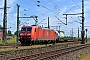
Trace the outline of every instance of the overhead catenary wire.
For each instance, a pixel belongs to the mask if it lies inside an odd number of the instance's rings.
[[[59,9],[58,6],[58,5],[54,3],[50,0],[49,0],[51,4],[52,3],[53,4],[55,8],[54,12],[56,13],[54,14],[58,14],[58,16],[61,11],[60,7]]]
[[[40,4],[40,6],[48,10],[49,10],[49,11],[54,13],[54,11]],[[55,14],[54,17],[55,17],[61,22],[66,25],[63,21],[61,21]],[[36,4],[38,3],[33,2]]]
[[[50,12],[54,12],[53,11],[46,7],[42,5],[40,4],[42,3],[38,4],[41,5],[39,6],[38,7],[42,6],[40,7],[42,7],[50,11]],[[38,3],[37,2],[36,0],[29,0],[32,2],[37,6]],[[42,15],[47,16],[47,15],[43,13],[39,13]]]
[[[81,9],[79,5],[73,0],[72,0],[76,5],[78,7]]]
[[[46,7],[40,3],[40,6],[48,10],[49,10],[49,11],[54,13],[54,11]],[[34,3],[37,5],[37,2],[31,1]]]
[[[71,11],[75,6],[71,7],[68,11],[67,9],[66,13]]]
[[[56,16],[55,11],[56,10],[52,10],[47,7],[46,7],[40,3],[40,6],[50,11],[51,13],[52,11],[54,15],[55,15],[58,20],[61,20]],[[49,0],[50,2],[50,3],[54,4],[54,6],[57,10],[58,5],[57,7],[57,4],[53,3],[51,0]],[[73,0],[72,0],[77,7],[81,9],[79,5],[80,4],[78,4]],[[68,10],[71,11],[71,9],[72,9],[76,6],[74,6],[70,9]],[[35,4],[37,4],[37,2],[35,2],[35,0],[31,0],[34,1]],[[57,12],[56,11],[56,13],[57,13]]]
[[[80,9],[81,9],[79,5],[73,0],[71,1],[76,5],[72,7],[67,11],[65,12],[68,12],[75,8],[76,6]]]
[[[43,20],[38,23],[39,24],[45,20],[44,18]]]
[[[74,21],[75,22],[77,22],[81,24],[82,23],[77,21],[71,17]]]
[[[73,0],[72,0],[76,5],[77,6],[81,9],[79,5]],[[90,18],[90,15],[89,17],[86,13],[86,15]]]

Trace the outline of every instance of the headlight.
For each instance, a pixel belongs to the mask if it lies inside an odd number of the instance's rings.
[[[30,36],[30,34],[27,34],[27,36]]]
[[[25,34],[20,34],[20,36],[23,36]]]

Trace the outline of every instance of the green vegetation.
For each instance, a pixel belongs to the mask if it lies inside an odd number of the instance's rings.
[[[83,39],[81,38],[75,38],[76,41],[81,41]]]
[[[82,38],[75,38],[76,41],[82,41]],[[87,40],[87,44],[88,42],[90,45],[90,38],[88,38]],[[85,38],[85,40],[86,40],[86,39]]]
[[[4,44],[4,42],[2,41],[0,41],[0,44]]]
[[[7,39],[6,43],[9,44],[17,43],[16,38],[12,38],[14,39],[8,40]]]
[[[88,42],[90,45],[90,38],[88,38],[87,40],[87,44]]]
[[[86,56],[87,56],[87,54],[80,52],[77,53],[80,55],[81,59]]]
[[[14,36],[14,34],[12,34],[12,33],[9,29],[7,35],[8,36]]]
[[[17,43],[16,38],[12,38],[11,40],[11,38],[7,38],[7,39],[4,43],[3,39],[1,42],[0,40],[0,44],[12,44]],[[8,29],[7,36],[12,37],[16,36],[13,34],[11,34],[13,33],[9,30]]]
[[[75,39],[75,37],[73,37],[73,38],[69,36],[67,36],[59,38],[59,40],[64,40],[65,41]]]
[[[15,30],[14,35],[17,35],[17,31],[16,32]],[[20,34],[20,29],[19,32]]]
[[[16,38],[12,38],[14,39],[8,40],[7,39],[5,43],[8,44],[12,44],[17,43]],[[4,41],[0,41],[0,44],[4,44]]]

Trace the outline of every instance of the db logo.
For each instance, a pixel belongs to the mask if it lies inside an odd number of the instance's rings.
[[[49,33],[47,31],[47,36],[49,36]]]

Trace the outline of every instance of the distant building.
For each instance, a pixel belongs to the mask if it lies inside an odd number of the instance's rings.
[[[4,39],[3,38],[3,30],[4,29],[0,28],[0,40]]]
[[[0,40],[3,40],[3,28],[0,28]],[[15,38],[15,36],[6,36],[7,41],[8,40],[12,40],[10,39]]]

